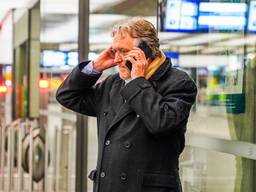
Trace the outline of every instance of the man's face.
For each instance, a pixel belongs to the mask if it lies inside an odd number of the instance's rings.
[[[132,50],[132,48],[136,45],[137,41],[138,40],[133,38],[126,32],[121,32],[123,33],[118,33],[114,36],[112,44],[112,50],[114,51],[115,55],[114,62],[118,65],[119,69],[119,73],[120,77],[121,78],[125,80],[131,78],[130,71],[125,64],[126,62],[127,61],[123,58],[128,54],[128,52]]]

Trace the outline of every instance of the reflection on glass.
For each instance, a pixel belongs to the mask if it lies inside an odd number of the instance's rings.
[[[255,88],[255,75],[252,75],[255,67],[246,67],[255,61],[248,59],[255,56],[255,49],[256,36],[253,32],[254,21],[253,20],[255,1],[221,2],[213,0],[208,2],[204,1],[182,0],[162,0],[159,9],[159,24],[160,30],[159,35],[163,51],[167,53],[176,53],[179,57],[172,58],[174,66],[178,67],[188,72],[194,79],[198,86],[198,95],[197,102],[190,119],[188,131],[227,139],[255,142],[251,135],[254,135],[255,120],[253,118],[255,101],[253,97]],[[183,16],[180,11],[186,6],[187,13],[194,13],[196,21],[196,27],[192,30],[184,30],[180,28],[175,28],[175,30],[169,30],[166,24],[172,19],[178,18],[179,21]],[[173,6],[178,8],[176,10],[169,13]],[[192,11],[192,6],[197,7],[197,12]]]
[[[179,67],[189,73],[198,85],[198,95],[196,104],[193,108],[188,125],[187,132],[201,136],[203,138],[209,138],[213,137],[220,140],[235,141],[241,141],[256,144],[255,131],[256,124],[255,117],[256,102],[255,98],[256,84],[256,20],[256,1],[228,1],[222,2],[215,0],[208,1],[198,0],[162,0],[159,7],[159,35],[162,49],[167,53],[177,53],[178,57],[172,59],[175,67]],[[226,192],[255,192],[254,180],[255,170],[255,161],[244,158],[223,153],[204,150],[192,147],[186,147],[181,159],[181,172],[183,183],[184,191],[217,192],[215,191]],[[189,14],[189,18],[194,19],[196,24],[194,26],[187,24],[188,30],[184,27],[180,28],[180,20],[185,17],[180,11],[184,4],[192,4],[197,8],[197,12],[193,12],[196,16]],[[216,141],[215,145],[221,148],[221,144]],[[187,8],[187,12],[191,13],[192,8]],[[176,5],[176,9],[169,13]],[[246,151],[236,149],[242,153]]]
[[[252,168],[255,161],[241,158],[236,156],[219,152],[208,151],[198,148],[190,147],[186,147],[185,151],[184,151],[180,160],[180,170],[183,188],[185,192],[195,191],[206,192],[245,192],[243,191],[253,192],[253,172]]]

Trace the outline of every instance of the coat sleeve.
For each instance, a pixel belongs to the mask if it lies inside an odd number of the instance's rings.
[[[99,79],[100,75],[94,75],[92,76],[84,74],[81,70],[89,62],[85,62],[80,64],[76,67],[73,70],[64,81],[58,89],[56,94],[56,98],[59,103],[65,107],[74,111],[80,113],[90,116],[96,116],[97,112],[97,106],[98,102],[97,100],[100,96],[102,89],[102,85],[100,84],[95,85],[97,80]]]
[[[166,134],[174,131],[186,125],[191,107],[195,101],[197,90],[195,83],[189,77],[178,80],[174,82],[163,82],[168,84],[167,85],[164,91],[163,89],[160,93],[156,92],[149,81],[142,77],[130,81],[121,91],[121,94],[130,106],[140,117],[147,128],[151,134],[158,135]]]

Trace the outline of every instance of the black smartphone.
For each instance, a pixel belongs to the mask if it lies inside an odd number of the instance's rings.
[[[146,59],[152,57],[152,51],[145,41],[143,41],[138,45],[138,49],[139,47],[144,53],[146,57]],[[125,65],[127,66],[129,70],[132,70],[132,63],[130,61],[126,61]]]

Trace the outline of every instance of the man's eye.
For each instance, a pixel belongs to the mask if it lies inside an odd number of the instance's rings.
[[[115,55],[116,52],[117,51],[112,49],[111,51],[111,55]]]
[[[121,49],[120,52],[122,54],[126,54],[128,51],[124,49]]]

